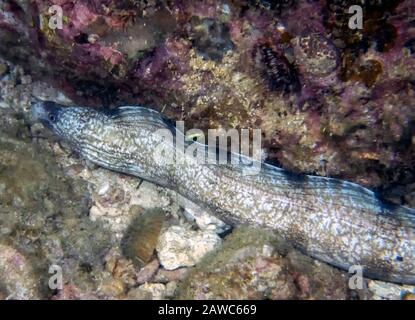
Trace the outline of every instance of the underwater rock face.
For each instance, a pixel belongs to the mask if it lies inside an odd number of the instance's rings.
[[[225,53],[234,47],[229,35],[229,29],[226,24],[211,18],[207,18],[201,19],[197,16],[191,18],[190,24],[192,25],[189,36],[198,53],[204,58],[217,61],[221,61]]]
[[[128,294],[127,299],[132,300],[161,300],[165,299],[170,295],[171,298],[171,293],[167,292],[167,290],[166,285],[159,283],[147,283],[142,285],[135,289],[130,290]]]
[[[314,299],[347,299],[350,294],[347,284],[347,278],[343,272],[324,264],[316,262],[280,242],[275,235],[254,229],[242,227],[237,229],[225,239],[221,250],[208,254],[195,269],[191,271],[186,279],[178,288],[178,298],[183,299]],[[277,250],[284,253],[282,256]]]
[[[92,221],[102,222],[110,228],[117,239],[121,239],[126,228],[134,217],[143,212],[144,208],[165,207],[169,205],[169,199],[158,192],[157,187],[146,182],[140,184],[140,180],[127,176],[121,176],[98,167],[96,170],[83,169],[77,173],[72,173],[89,182],[92,195],[92,205],[89,212],[89,215]],[[68,163],[68,170],[71,170],[71,165]],[[74,167],[75,171],[78,168]]]
[[[78,287],[81,292],[92,292],[94,287],[93,276],[88,270],[93,269],[98,273],[101,268],[101,259],[110,245],[108,233],[97,224],[92,223],[87,217],[88,201],[85,185],[78,183],[64,176],[48,152],[34,147],[29,141],[21,141],[0,130],[0,145],[2,152],[0,156],[0,185],[2,186],[0,194],[0,222],[1,228],[0,243],[3,248],[0,265],[2,270],[8,270],[13,266],[12,262],[22,261],[13,267],[20,272],[1,273],[6,278],[0,280],[6,287],[8,296],[18,298],[50,298],[54,292],[47,286],[50,275],[48,271],[51,265],[56,265],[62,268],[65,284],[71,282]],[[12,281],[15,287],[11,286]]]
[[[155,259],[149,263],[144,267],[140,270],[136,277],[136,283],[141,284],[143,284],[150,281],[155,274],[159,269],[160,263],[159,265],[159,260]]]
[[[210,232],[193,231],[181,226],[172,226],[161,234],[157,247],[158,257],[162,266],[168,270],[173,270],[182,267],[186,267],[193,266],[201,260],[205,254],[219,247],[221,243],[221,238],[214,233]]]
[[[73,176],[71,177],[64,173],[53,153],[43,139],[39,138],[39,128],[30,127],[26,112],[30,99],[32,84],[30,77],[26,76],[21,69],[7,63],[8,71],[1,79],[0,101],[3,105],[0,109],[0,195],[0,267],[1,271],[0,282],[0,291],[3,299],[61,299],[68,298],[75,299],[96,297],[94,293],[98,286],[96,279],[101,277],[103,272],[103,258],[112,245],[110,231],[98,222],[92,222],[88,216],[90,197],[86,183]],[[48,285],[50,275],[49,268],[53,265],[62,269],[63,290],[51,289]],[[35,87],[42,86],[36,83]]]

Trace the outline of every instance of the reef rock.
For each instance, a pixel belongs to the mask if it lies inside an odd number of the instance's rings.
[[[39,295],[38,280],[36,276],[33,272],[33,269],[28,260],[14,248],[4,245],[0,245],[0,293],[3,299],[21,300],[34,299],[38,299],[42,296]]]
[[[195,231],[188,229],[182,226],[172,226],[161,234],[157,247],[158,257],[162,266],[168,270],[172,270],[186,266],[193,266],[201,260],[205,254],[219,247],[221,243],[221,238],[214,233],[211,232]]]
[[[136,288],[134,288],[129,291],[127,295],[127,299],[134,300],[160,300],[165,299],[166,293],[166,285],[159,283],[146,283]]]
[[[221,248],[207,255],[188,275],[184,282],[179,286],[178,297],[184,299],[345,299],[351,296],[347,284],[347,276],[342,272],[325,264],[317,262],[293,249],[271,233],[243,227],[237,229],[226,238]]]

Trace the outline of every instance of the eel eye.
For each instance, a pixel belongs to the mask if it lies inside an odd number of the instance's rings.
[[[51,122],[55,122],[56,121],[56,117],[53,113],[49,113],[48,116],[48,117]]]

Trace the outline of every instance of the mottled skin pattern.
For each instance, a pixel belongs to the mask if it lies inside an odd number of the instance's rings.
[[[207,208],[229,223],[244,223],[266,227],[277,231],[297,247],[309,255],[345,270],[354,265],[361,265],[365,276],[401,283],[415,284],[415,210],[389,203],[381,199],[371,191],[353,183],[329,178],[292,174],[264,163],[258,175],[246,175],[243,170],[247,165],[222,165],[198,163],[195,158],[182,153],[176,153],[177,145],[167,138],[166,134],[175,131],[158,113],[149,109],[137,107],[122,107],[110,113],[103,113],[90,109],[77,107],[67,108],[51,102],[38,102],[31,107],[34,116],[85,158],[106,168],[140,177],[175,190],[192,201]]]

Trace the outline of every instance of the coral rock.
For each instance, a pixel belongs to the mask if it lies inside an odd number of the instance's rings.
[[[335,70],[338,64],[338,59],[337,50],[330,41],[319,34],[307,34],[309,35],[296,37],[292,41],[294,49],[294,53],[297,64],[303,68],[305,72],[317,76],[321,76],[326,75]]]
[[[161,234],[157,248],[158,255],[161,265],[168,270],[173,270],[185,266],[192,266],[198,263],[204,255],[218,247],[221,243],[221,239],[214,233],[209,232],[193,231],[180,226],[172,226]]]

